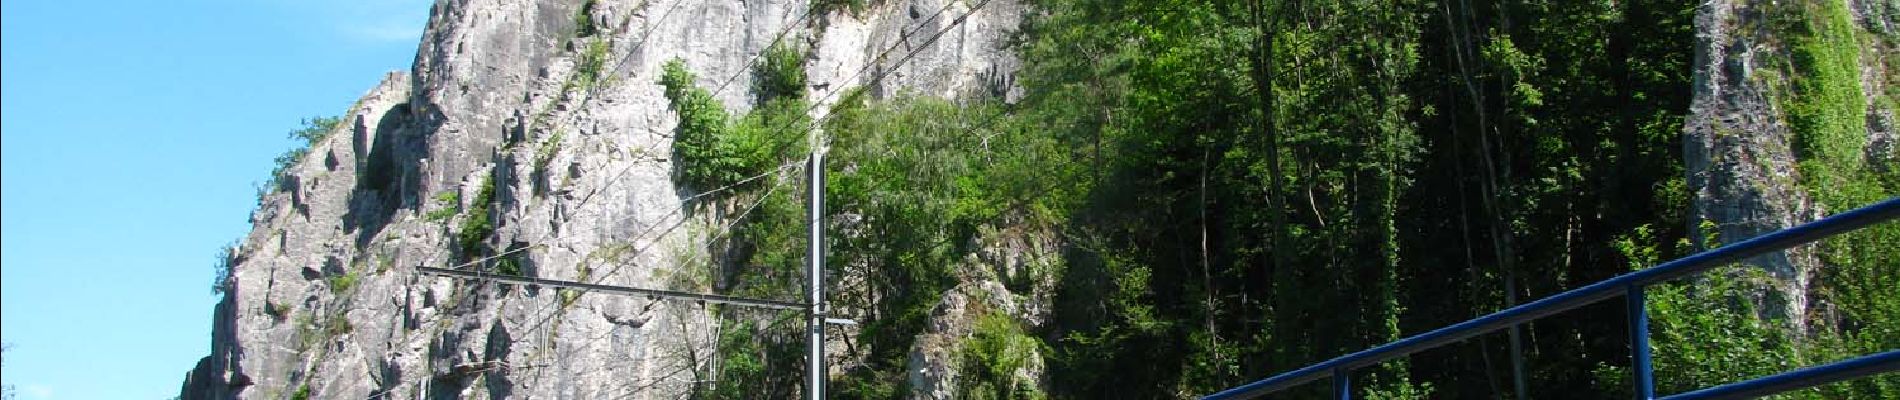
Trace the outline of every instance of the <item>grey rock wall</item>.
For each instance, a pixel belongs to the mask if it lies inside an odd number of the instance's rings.
[[[1821,212],[1797,183],[1799,179],[1792,144],[1792,132],[1770,95],[1760,59],[1783,49],[1769,46],[1771,33],[1747,21],[1763,12],[1758,5],[1743,1],[1716,0],[1697,9],[1697,39],[1691,115],[1687,120],[1684,141],[1685,170],[1694,201],[1690,215],[1692,239],[1713,236],[1724,242],[1748,238],[1818,218]],[[1811,249],[1803,247],[1790,252],[1760,256],[1749,261],[1777,279],[1773,287],[1762,288],[1771,295],[1756,299],[1766,312],[1782,318],[1803,316],[1811,272],[1820,262]],[[1702,220],[1713,224],[1713,232],[1703,230]]]
[[[497,259],[464,264],[455,241],[485,181],[493,179],[495,232],[485,243],[513,253],[523,273],[544,278],[691,291],[710,290],[688,266],[705,264],[703,240],[717,223],[680,209],[688,195],[672,184],[671,135],[677,122],[657,84],[661,64],[682,58],[709,89],[733,79],[716,97],[736,111],[751,108],[749,61],[780,33],[812,50],[807,65],[812,99],[828,106],[844,90],[872,84],[875,96],[903,93],[948,97],[1010,95],[1016,62],[1004,45],[1024,12],[1017,0],[995,0],[967,18],[976,3],[935,0],[885,0],[857,15],[840,12],[806,17],[810,4],[802,0],[602,0],[583,15],[580,0],[446,0],[435,3],[411,73],[392,73],[346,114],[344,123],[291,168],[284,185],[264,195],[251,218],[254,228],[232,256],[235,266],[225,299],[216,308],[211,353],[188,374],[181,394],[186,399],[380,398],[675,398],[708,376],[712,317],[701,304],[458,281],[416,274],[415,267],[496,268]],[[599,43],[607,49],[597,84],[578,83],[587,49]],[[589,19],[600,33],[575,38],[576,21]]]

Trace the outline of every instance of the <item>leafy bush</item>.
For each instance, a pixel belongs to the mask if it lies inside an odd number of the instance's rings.
[[[1035,386],[1035,382],[1019,380],[1016,371],[1029,365],[1031,356],[1041,353],[1041,342],[1026,334],[1018,323],[1007,315],[992,313],[980,317],[971,338],[965,342],[959,362],[959,387],[964,399],[1042,399],[1048,397]]]
[[[282,188],[285,184],[289,168],[302,159],[308,152],[310,148],[323,139],[340,125],[342,120],[340,116],[323,117],[319,116],[302,120],[302,127],[289,133],[289,138],[303,140],[301,144],[274,158],[274,167],[271,174],[271,187]]]
[[[298,316],[296,323],[297,330],[296,339],[296,349],[301,352],[331,341],[339,336],[347,334],[353,331],[353,325],[348,319],[347,310],[333,310],[325,315],[319,316],[314,312],[304,313]]]
[[[863,95],[850,95],[834,107],[824,131],[832,137],[825,195],[833,213],[854,215],[865,222],[852,228],[858,232],[831,243],[828,260],[832,265],[865,265],[865,290],[878,302],[851,306],[874,310],[863,322],[862,340],[868,347],[867,369],[848,376],[843,384],[855,398],[881,398],[904,390],[882,381],[902,379],[901,371],[915,336],[926,328],[931,310],[956,282],[956,268],[978,244],[984,228],[1013,223],[1040,224],[1063,216],[1075,200],[1072,187],[1044,183],[1065,180],[1077,171],[1053,160],[1067,158],[1066,150],[1053,140],[1027,129],[1019,118],[1004,116],[1001,107],[983,102],[961,105],[938,99],[904,97],[884,102],[866,103]],[[991,395],[1017,396],[1019,388],[989,386]]]
[[[532,163],[533,171],[539,173],[545,171],[548,164],[553,158],[558,151],[564,138],[564,132],[556,131],[537,151]]]
[[[303,127],[290,133],[290,138],[297,139],[301,139],[305,141],[304,146],[309,147],[327,137],[341,122],[341,116],[331,116],[329,117],[317,116],[302,120]]]
[[[502,257],[497,260],[495,269],[495,273],[502,275],[513,276],[523,276],[523,270],[521,266],[521,261],[517,259],[517,255]]]
[[[715,384],[711,398],[744,398],[749,386],[757,383],[757,379],[765,373],[764,361],[756,340],[757,328],[753,322],[749,321],[721,322],[727,324],[719,338],[719,350],[722,356],[720,372],[723,376]]]
[[[798,371],[803,359],[802,336],[773,328],[798,319],[798,313],[779,311],[774,318],[766,319],[760,315],[724,307],[713,307],[712,312],[719,315],[720,323],[716,346],[718,353],[712,355],[716,368],[711,371],[713,376],[703,377],[712,382],[693,398],[724,399],[750,399],[795,398],[803,375],[784,373],[788,371]]]
[[[353,326],[347,317],[347,313],[342,312],[338,312],[332,314],[325,323],[323,331],[327,338],[334,338],[349,333],[353,331]]]
[[[763,63],[753,69],[755,89],[759,105],[782,99],[803,99],[807,86],[807,79],[803,65],[805,52],[795,46],[781,42],[773,45],[766,50],[763,56]]]
[[[347,293],[356,287],[360,277],[356,271],[350,271],[344,274],[333,276],[327,279],[331,293],[340,296]]]
[[[610,41],[603,39],[589,42],[576,66],[575,73],[568,86],[584,89],[590,89],[601,83],[605,67],[612,45]]]
[[[476,258],[486,253],[487,247],[485,242],[489,236],[493,235],[496,225],[490,214],[495,195],[495,185],[494,178],[492,175],[485,178],[469,208],[461,230],[457,235],[457,243],[462,256],[466,259]]]
[[[780,163],[786,154],[796,154],[802,152],[795,145],[802,141],[808,126],[804,121],[802,99],[782,99],[767,103],[735,125],[722,104],[711,96],[709,91],[696,85],[696,78],[685,66],[683,60],[675,59],[665,64],[661,82],[672,109],[680,118],[673,144],[675,165],[682,185],[694,190],[711,190],[733,184],[748,177],[760,174]]]
[[[675,166],[682,184],[691,189],[710,190],[738,178],[738,160],[727,155],[729,145],[721,142],[722,137],[729,136],[728,114],[722,105],[705,90],[696,85],[696,77],[686,69],[683,60],[675,59],[665,64],[661,81],[672,110],[678,114],[679,121],[673,143]]]
[[[236,243],[223,245],[219,250],[214,265],[214,275],[211,290],[214,295],[223,295],[236,283],[232,282],[235,265]]]
[[[425,215],[425,220],[431,222],[441,222],[453,217],[460,212],[460,197],[459,192],[451,190],[438,193],[434,198],[438,208],[430,212]]]

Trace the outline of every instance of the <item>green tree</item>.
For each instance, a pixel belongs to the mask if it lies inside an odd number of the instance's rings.
[[[274,167],[271,173],[270,187],[282,189],[287,183],[289,168],[304,158],[310,148],[325,138],[341,124],[341,116],[324,117],[320,116],[301,120],[302,127],[292,131],[288,134],[289,138],[303,141],[296,146],[286,151],[274,159]]]

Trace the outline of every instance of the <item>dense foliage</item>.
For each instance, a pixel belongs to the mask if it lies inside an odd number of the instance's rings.
[[[1005,114],[1004,108],[986,104],[955,105],[944,101],[912,97],[868,105],[863,96],[853,96],[835,108],[824,130],[832,136],[827,193],[828,212],[857,217],[858,222],[838,227],[847,233],[830,244],[827,263],[865,280],[838,288],[835,302],[839,307],[863,310],[861,340],[868,360],[835,385],[842,398],[888,398],[902,393],[906,359],[915,336],[924,331],[931,312],[946,291],[956,285],[967,255],[973,251],[980,232],[1008,221],[1031,226],[1053,222],[1066,212],[1073,188],[1046,183],[1068,181],[1075,171],[1063,161],[1069,157],[1063,146]],[[1016,383],[1001,381],[977,381],[997,391],[992,394],[1015,393]],[[989,354],[969,357],[992,360],[1004,355]],[[989,374],[999,380],[1007,375]]]
[[[756,101],[760,104],[769,104],[776,100],[785,101],[802,101],[806,91],[807,80],[803,66],[805,55],[804,51],[793,46],[782,43],[771,45],[761,57],[763,63],[753,70]]]
[[[690,190],[709,191],[735,184],[779,166],[785,155],[798,153],[802,148],[794,145],[804,142],[809,123],[803,121],[805,104],[803,99],[802,68],[798,71],[799,82],[794,86],[786,83],[760,83],[761,87],[782,91],[795,86],[794,92],[777,92],[767,101],[762,101],[759,109],[736,122],[709,91],[696,85],[696,76],[687,70],[682,60],[676,59],[665,64],[661,83],[672,108],[680,117],[674,143],[675,163],[679,180]],[[773,75],[761,71],[760,77],[792,76],[783,72]]]
[[[839,276],[862,277],[837,287],[832,308],[853,310],[864,326],[852,350],[863,355],[831,383],[834,398],[891,398],[906,395],[908,357],[946,291],[972,279],[994,278],[1023,291],[1022,277],[988,277],[968,260],[997,231],[1034,232],[1064,241],[1062,260],[1026,279],[1054,282],[1053,321],[1033,328],[1001,315],[983,315],[958,354],[960,393],[979,398],[1172,398],[1203,394],[1568,290],[1736,238],[1692,238],[1681,141],[1691,88],[1695,1],[1558,2],[1039,0],[1020,39],[1022,99],[1006,105],[991,99],[872,98],[860,92],[843,97],[822,122],[807,119],[802,50],[775,45],[754,72],[754,110],[735,118],[676,60],[660,79],[681,121],[674,148],[680,184],[695,192],[725,187],[797,160],[815,127],[828,138],[828,263]],[[1900,272],[1900,229],[1889,224],[1818,246],[1828,266],[1814,285],[1830,308],[1825,321],[1778,321],[1735,295],[1771,284],[1745,267],[1655,289],[1651,297],[1660,388],[1667,394],[1894,347],[1900,340],[1900,298],[1889,278]],[[1359,371],[1354,384],[1369,398],[1560,398],[1626,391],[1628,355],[1623,303],[1609,302]],[[1792,80],[1776,97],[1796,135],[1799,184],[1826,210],[1837,211],[1892,197],[1900,187],[1890,156],[1867,152],[1859,54],[1872,39],[1836,2],[1798,1],[1765,9],[1767,23],[1788,40],[1784,62],[1765,65]],[[737,221],[713,249],[720,290],[757,297],[794,298],[803,258],[801,193],[780,187],[799,178],[783,175],[720,197],[714,210]],[[721,312],[731,330],[720,339],[724,376],[701,394],[708,398],[783,397],[796,385],[797,339],[760,316]],[[1894,396],[1900,383],[1892,376],[1800,394],[1836,398]],[[1026,353],[1041,356],[1049,371],[1047,385],[1018,381]],[[1318,396],[1326,388],[1310,384],[1295,396]]]
[[[992,313],[980,318],[971,337],[960,355],[960,383],[963,398],[975,400],[1020,400],[1041,399],[1046,397],[1034,382],[1017,375],[1016,371],[1034,361],[1029,358],[1036,356],[1041,342],[1025,333],[1017,321],[1007,316]]]

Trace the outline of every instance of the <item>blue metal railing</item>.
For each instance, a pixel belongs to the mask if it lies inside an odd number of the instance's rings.
[[[1350,374],[1354,370],[1422,351],[1456,343],[1498,330],[1620,296],[1628,297],[1635,394],[1638,399],[1655,399],[1648,336],[1648,320],[1643,291],[1646,286],[1700,273],[1712,268],[1765,253],[1782,250],[1900,217],[1900,196],[1868,206],[1693,255],[1561,293],[1556,295],[1441,328],[1236,387],[1203,398],[1211,400],[1251,398],[1283,390],[1324,378],[1332,378],[1337,398],[1350,399]],[[1678,395],[1669,398],[1728,398],[1776,393],[1900,369],[1900,350],[1873,355]]]

